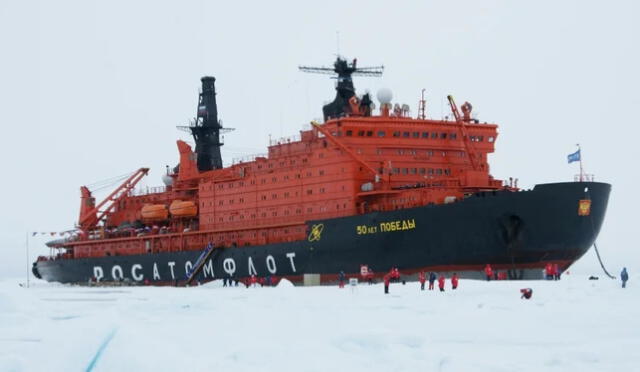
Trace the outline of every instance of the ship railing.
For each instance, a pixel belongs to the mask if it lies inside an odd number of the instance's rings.
[[[579,174],[574,176],[574,182],[593,182],[595,181],[595,177],[594,174]]]
[[[266,158],[268,154],[264,153],[260,153],[262,154],[254,154],[241,157],[237,157],[232,159],[232,165],[251,162],[255,161],[258,158],[262,157]]]
[[[139,196],[166,192],[166,186],[156,186],[154,187],[148,187],[135,189],[130,191],[128,195],[129,196]]]
[[[270,146],[285,144],[293,142],[297,142],[301,141],[301,136],[298,134],[290,136],[277,139],[270,139],[269,144],[270,142]]]

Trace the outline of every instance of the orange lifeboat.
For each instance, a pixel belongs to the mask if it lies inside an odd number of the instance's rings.
[[[147,204],[142,207],[141,212],[142,219],[147,220],[162,220],[168,218],[168,211],[165,205],[161,204]]]
[[[192,217],[197,215],[197,208],[196,204],[192,201],[188,201],[174,200],[171,204],[169,210],[173,217]]]

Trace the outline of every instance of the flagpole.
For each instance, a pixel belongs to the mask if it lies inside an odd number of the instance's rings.
[[[30,274],[29,267],[29,233],[27,230],[26,237],[26,252],[27,270],[27,279],[26,283],[28,289],[29,287],[29,278]]]
[[[579,153],[580,172],[580,182],[584,182],[584,178],[583,175],[584,175],[582,159],[581,149],[579,144],[577,144]]]

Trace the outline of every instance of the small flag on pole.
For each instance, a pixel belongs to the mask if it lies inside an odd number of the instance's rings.
[[[580,149],[575,152],[567,156],[568,160],[568,163],[571,163],[576,161],[580,161]]]

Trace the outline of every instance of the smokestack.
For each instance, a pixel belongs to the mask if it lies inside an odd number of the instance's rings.
[[[222,168],[222,160],[220,150],[222,144],[220,141],[220,134],[221,126],[218,120],[215,86],[215,78],[207,76],[201,78],[202,86],[202,91],[199,96],[196,121],[195,125],[190,128],[196,144],[195,151],[197,155],[197,162],[198,170],[201,172]]]

